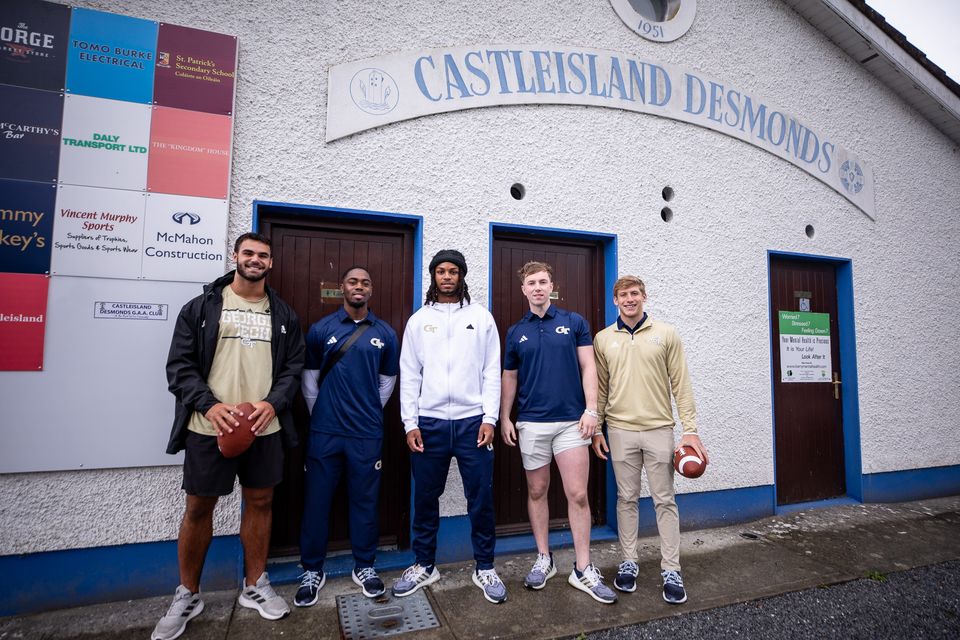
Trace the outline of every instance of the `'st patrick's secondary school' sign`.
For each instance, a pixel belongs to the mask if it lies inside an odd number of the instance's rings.
[[[425,115],[488,106],[540,103],[589,105],[622,109],[666,117],[706,127],[764,149],[794,164],[834,189],[875,220],[873,171],[860,157],[833,141],[825,132],[812,129],[796,116],[734,86],[676,66],[641,60],[628,54],[603,50],[552,46],[508,45],[480,45],[390,55],[338,65],[330,69],[326,135],[327,142],[364,130]]]

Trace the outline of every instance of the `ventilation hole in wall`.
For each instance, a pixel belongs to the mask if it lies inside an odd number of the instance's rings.
[[[669,186],[665,186],[662,191],[662,196],[663,200],[668,202],[672,200],[674,196],[674,190]]]
[[[813,238],[815,234],[815,230],[813,226],[814,225],[806,225],[805,229],[805,233],[807,237],[812,239]]]
[[[665,222],[670,222],[673,217],[673,211],[669,207],[665,207],[661,210],[660,215],[661,219]]]
[[[510,193],[512,197],[516,200],[522,200],[525,196],[526,192],[526,188],[520,183],[514,183],[510,188]]]

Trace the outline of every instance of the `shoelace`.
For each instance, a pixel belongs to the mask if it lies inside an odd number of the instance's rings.
[[[277,595],[273,589],[271,584],[267,583],[266,585],[260,586],[255,585],[247,586],[247,589],[253,590],[259,592],[266,600],[270,600],[277,597]]]
[[[490,569],[486,570],[480,570],[478,573],[478,580],[485,585],[494,586],[502,583],[502,582],[494,569]]]
[[[665,584],[675,585],[676,586],[683,587],[683,582],[679,572],[668,570],[661,573]]]
[[[425,568],[418,564],[414,564],[406,569],[400,578],[403,580],[415,582],[426,573]]]
[[[587,582],[588,586],[592,588],[601,582],[603,577],[599,569],[596,568],[594,564],[589,564],[582,573],[583,579]]]
[[[378,576],[375,570],[371,567],[359,569],[356,573],[357,577],[361,582],[365,582],[371,579],[377,578]]]
[[[551,565],[551,560],[549,555],[543,554],[539,554],[537,560],[536,560],[531,572],[539,572],[545,574],[549,573]]]
[[[302,574],[301,579],[300,587],[311,587],[315,588],[319,587],[320,581],[320,572],[307,570]]]
[[[632,561],[625,561],[620,564],[618,568],[618,572],[623,573],[629,573],[634,576],[637,576],[639,571],[638,565]]]
[[[166,614],[166,617],[181,617],[186,609],[194,599],[195,595],[188,592],[184,595],[173,600]]]

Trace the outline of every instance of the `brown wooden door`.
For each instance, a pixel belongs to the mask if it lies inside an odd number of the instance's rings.
[[[498,233],[493,238],[492,293],[492,312],[498,326],[502,345],[508,328],[519,320],[530,308],[521,291],[517,270],[529,260],[548,262],[555,271],[555,298],[552,303],[562,308],[579,313],[587,320],[594,335],[605,326],[603,312],[605,297],[603,275],[604,271],[602,246],[587,242],[569,241],[530,235]],[[519,448],[506,446],[498,437],[494,474],[497,527],[498,533],[529,532],[526,482]],[[591,454],[591,462],[588,495],[595,525],[605,523],[605,464]],[[568,527],[566,502],[557,465],[552,463],[549,501],[551,529]],[[517,416],[515,406],[511,416]]]
[[[342,298],[335,294],[343,270],[354,265],[366,266],[372,278],[374,291],[369,305],[374,313],[393,327],[400,338],[413,307],[413,228],[405,225],[330,219],[313,215],[292,215],[279,208],[261,214],[261,231],[273,241],[274,267],[268,282],[298,313],[304,334],[313,323],[342,307]],[[409,462],[399,410],[398,394],[396,391],[385,409],[385,432],[380,497],[380,546],[395,545],[402,548],[409,545]],[[284,479],[275,491],[271,551],[272,557],[298,555],[304,496],[304,464],[310,419],[304,401],[298,393],[295,416],[302,446],[286,455]],[[349,549],[347,486],[342,479],[331,516],[330,551]]]
[[[826,263],[799,261],[773,257],[770,270],[771,326],[773,361],[777,504],[789,504],[829,498],[844,495],[846,490],[840,389],[831,379],[842,380],[840,368],[835,266]],[[803,311],[802,300],[809,300],[809,312],[829,314],[831,376],[822,370],[811,374],[819,380],[812,382],[785,382],[781,378],[797,374],[781,367],[782,348],[789,348],[789,344],[781,346],[780,311]],[[797,341],[800,349],[811,349],[805,342]]]

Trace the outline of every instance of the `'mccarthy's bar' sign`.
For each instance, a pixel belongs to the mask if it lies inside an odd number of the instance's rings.
[[[732,85],[676,66],[641,60],[629,54],[603,50],[552,46],[510,45],[488,46],[482,45],[383,56],[339,65],[330,68],[326,134],[327,142],[364,130],[425,115],[488,106],[523,104],[574,104],[616,108],[662,116],[706,127],[758,146],[794,164],[830,186],[875,220],[875,205],[872,169],[860,158],[834,141],[825,132],[812,129],[796,116]]]

